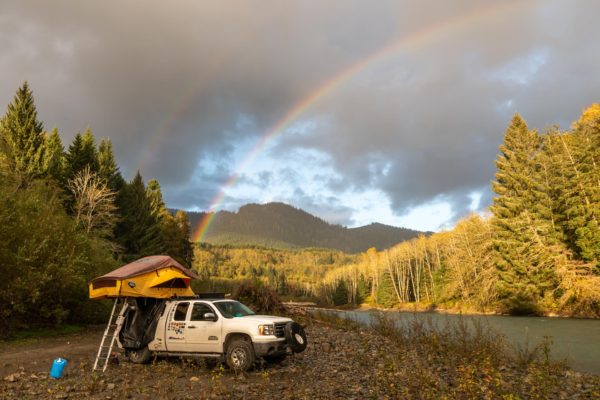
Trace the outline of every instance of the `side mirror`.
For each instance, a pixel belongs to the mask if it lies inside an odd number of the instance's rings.
[[[217,316],[213,313],[206,313],[203,315],[203,319],[209,321],[215,321],[217,320]]]

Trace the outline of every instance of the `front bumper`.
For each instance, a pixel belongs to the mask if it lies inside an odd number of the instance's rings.
[[[271,356],[287,354],[291,352],[291,348],[287,343],[285,339],[280,339],[276,340],[260,342],[253,342],[254,352],[257,357]]]

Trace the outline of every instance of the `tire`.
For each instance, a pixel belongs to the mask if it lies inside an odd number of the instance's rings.
[[[284,330],[286,339],[288,344],[295,353],[299,353],[305,350],[308,344],[306,335],[304,330],[302,326],[295,322],[290,322],[285,326]]]
[[[250,342],[242,340],[235,340],[227,346],[226,360],[227,364],[232,370],[241,371],[247,371],[254,365],[255,357],[254,350]]]
[[[148,346],[142,347],[144,348],[133,350],[129,350],[127,353],[129,358],[131,362],[138,364],[144,364],[149,362],[152,356]]]

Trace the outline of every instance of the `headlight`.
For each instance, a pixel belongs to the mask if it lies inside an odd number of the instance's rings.
[[[259,334],[262,335],[274,335],[274,325],[272,324],[268,325],[259,325]]]

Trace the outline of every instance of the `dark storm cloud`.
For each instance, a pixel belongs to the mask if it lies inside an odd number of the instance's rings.
[[[366,1],[188,1],[129,1],[125,2],[5,1],[0,7],[0,104],[7,104],[21,81],[29,80],[47,128],[58,126],[66,142],[89,125],[97,136],[112,138],[119,162],[128,178],[139,168],[145,178],[158,177],[170,206],[206,208],[237,164],[235,144],[263,135],[298,102],[330,78],[395,39],[496,2],[380,1],[376,6]],[[300,117],[318,122],[307,134],[283,137],[278,149],[280,161],[273,169],[286,169],[286,152],[295,147],[310,147],[329,155],[337,176],[321,179],[332,190],[370,188],[381,189],[388,195],[397,214],[403,214],[408,208],[437,199],[450,200],[457,215],[464,212],[469,193],[488,186],[494,171],[493,161],[505,127],[513,113],[519,111],[531,125],[540,128],[556,123],[568,125],[586,105],[599,99],[600,75],[597,71],[599,26],[594,19],[600,12],[597,2],[515,2],[502,14],[486,14],[464,26],[440,32],[429,44],[396,54],[366,69],[304,112]],[[298,186],[300,200],[316,212],[330,213],[336,221],[352,221],[347,206],[334,200],[329,211]],[[269,177],[247,177],[264,188]]]

